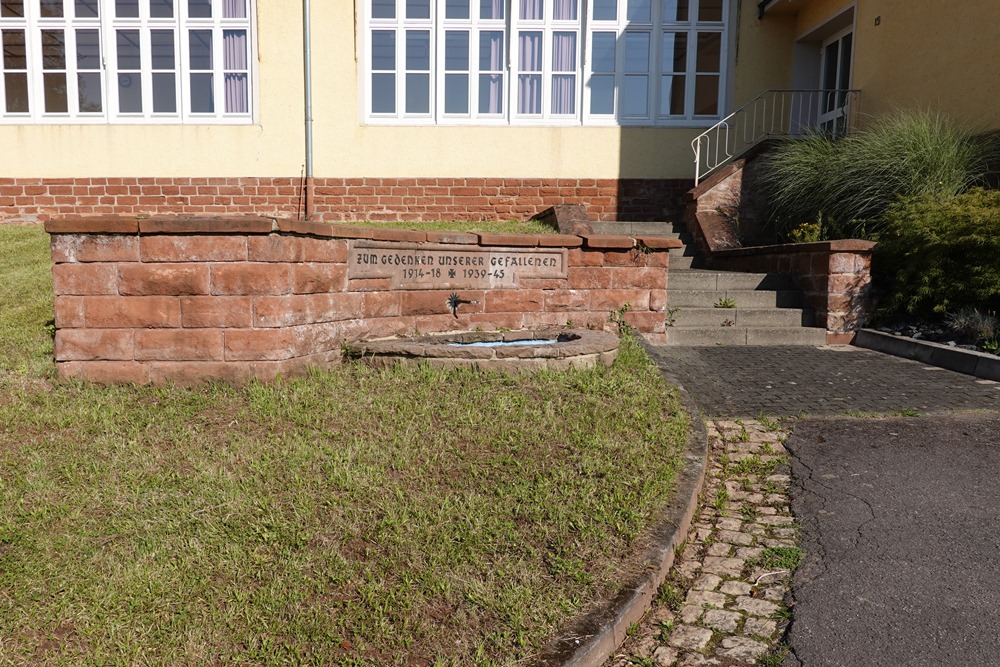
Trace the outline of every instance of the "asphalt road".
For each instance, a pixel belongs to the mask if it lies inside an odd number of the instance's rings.
[[[788,638],[792,649],[784,667],[865,666],[893,667],[946,666],[981,667],[1000,665],[1000,413],[974,415],[886,419],[805,420],[794,422],[794,431],[786,444],[792,454],[792,509],[802,529],[801,546],[807,556],[793,578],[794,618]]]

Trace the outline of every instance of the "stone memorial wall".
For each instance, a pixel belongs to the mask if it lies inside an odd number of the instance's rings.
[[[627,322],[655,341],[664,338],[668,248],[680,246],[677,240],[655,237],[556,234],[514,235],[431,232],[321,224],[268,218],[110,218],[50,221],[55,301],[55,356],[59,376],[99,382],[188,383],[217,379],[237,382],[293,374],[309,366],[339,363],[344,342],[438,332],[563,327],[609,329],[609,314],[628,303]]]

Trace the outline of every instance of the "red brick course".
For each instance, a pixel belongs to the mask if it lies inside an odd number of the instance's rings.
[[[400,244],[400,249],[413,248],[414,239],[432,240],[438,248],[451,237],[455,250],[534,247],[566,255],[566,277],[522,277],[519,286],[505,284],[485,289],[426,289],[393,287],[393,278],[349,278],[350,241],[330,226],[264,219],[234,220],[230,231],[224,219],[129,224],[127,220],[105,219],[47,222],[52,244],[56,321],[55,355],[60,375],[102,382],[187,383],[215,379],[238,382],[300,372],[309,365],[336,362],[342,343],[361,339],[443,331],[554,326],[609,328],[608,313],[630,303],[627,321],[652,337],[663,337],[668,248],[680,243],[665,239],[660,250],[626,236],[601,236],[600,247],[587,247],[581,237],[568,235],[504,237],[454,234],[350,228],[351,237]],[[447,309],[450,292],[458,291],[464,301],[455,315]]]
[[[315,183],[313,220],[331,222],[377,220],[424,221],[487,221],[529,217],[540,210],[558,204],[585,204],[595,220],[661,220],[673,213],[691,181],[683,179],[647,179],[417,178],[316,178]],[[0,222],[42,222],[58,219],[66,226],[59,233],[79,232],[67,218],[102,216],[153,217],[139,222],[145,232],[183,233],[185,222],[156,220],[156,216],[246,216],[251,220],[241,231],[266,233],[264,218],[304,218],[303,182],[300,178],[274,177],[182,178],[159,177],[155,178],[121,178],[5,179],[0,188]],[[385,231],[395,241],[402,230]],[[131,233],[136,229],[117,228],[114,233]],[[118,224],[137,225],[135,220]]]

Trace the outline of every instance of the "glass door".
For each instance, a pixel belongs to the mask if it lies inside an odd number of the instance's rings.
[[[847,129],[848,112],[847,107],[852,65],[853,32],[849,29],[823,42],[822,49],[820,78],[823,90],[818,121],[823,131],[836,135],[845,133]]]

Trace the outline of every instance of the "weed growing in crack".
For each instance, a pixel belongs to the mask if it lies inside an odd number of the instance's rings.
[[[721,486],[717,489],[714,502],[713,504],[716,510],[722,512],[725,506],[725,504],[729,499],[729,493],[725,486]]]
[[[763,411],[757,415],[757,420],[765,431],[772,432],[779,430],[780,426],[778,420],[773,420],[766,416]]]
[[[679,611],[683,604],[685,596],[682,590],[672,583],[668,582],[664,582],[658,589],[656,600],[658,604],[665,606],[672,611]]]
[[[669,640],[670,633],[672,632],[674,625],[673,619],[668,621],[663,621],[659,622],[659,631],[657,637],[658,641],[665,643]]]
[[[756,664],[757,667],[781,667],[790,651],[788,644],[781,643],[774,647],[766,653],[758,658]]]
[[[769,547],[756,557],[749,560],[748,563],[751,567],[757,567],[769,570],[776,570],[778,569],[792,571],[799,565],[803,557],[803,551],[797,547]]]
[[[730,472],[735,475],[756,475],[763,476],[772,474],[780,463],[786,462],[785,457],[779,457],[767,460],[762,460],[758,455],[753,455],[735,462],[730,465]]]

